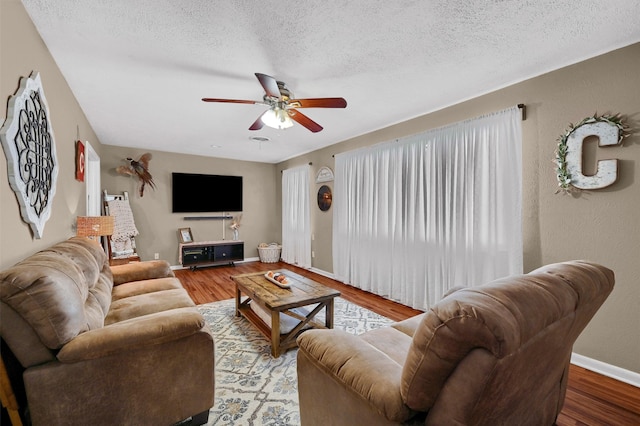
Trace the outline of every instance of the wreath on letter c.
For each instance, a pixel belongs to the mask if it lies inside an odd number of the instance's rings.
[[[568,149],[568,139],[577,129],[586,124],[598,122],[605,122],[611,125],[616,126],[619,130],[619,142],[629,135],[627,126],[626,127],[620,114],[610,115],[604,115],[598,116],[597,113],[592,116],[584,119],[574,126],[571,122],[567,131],[558,138],[558,145],[555,154],[555,162],[557,166],[556,173],[559,188],[556,190],[556,194],[561,192],[566,194],[575,191],[580,191],[571,184],[571,176],[568,170],[566,158]]]

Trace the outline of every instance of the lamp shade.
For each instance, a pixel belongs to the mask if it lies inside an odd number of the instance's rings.
[[[112,235],[114,230],[114,216],[91,216],[77,217],[77,218],[77,228],[76,235],[81,236],[97,236]]]

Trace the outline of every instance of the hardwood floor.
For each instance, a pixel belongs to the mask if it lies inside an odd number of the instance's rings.
[[[187,269],[178,270],[174,271],[196,304],[202,304],[231,298],[235,298],[235,285],[229,276],[241,274],[285,268],[340,291],[343,298],[395,321],[399,321],[415,315],[422,312],[381,297],[341,283],[316,273],[281,262],[279,263],[268,264],[257,262],[238,263],[235,267],[217,267],[197,269],[193,272]]]
[[[640,426],[640,388],[635,387],[598,374],[580,367],[571,365],[567,394],[563,409],[557,420],[557,426],[607,425],[616,426]],[[235,297],[235,286],[229,276],[233,275],[285,268],[340,291],[343,298],[398,322],[421,312],[411,308],[344,284],[313,272],[284,263],[265,264],[257,261],[228,266],[207,268],[191,271],[186,269],[174,271],[196,304],[201,304],[223,300]]]

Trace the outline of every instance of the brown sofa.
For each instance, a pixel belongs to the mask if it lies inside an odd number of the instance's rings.
[[[0,273],[0,335],[20,365],[30,418],[35,425],[170,425],[193,416],[192,424],[206,423],[214,395],[214,348],[212,335],[192,301],[165,261],[152,261],[111,267],[101,246],[83,237],[74,237],[35,254]]]
[[[302,425],[393,425],[397,424],[456,425],[552,425],[561,410],[565,395],[573,343],[613,289],[615,275],[607,268],[587,262],[575,261],[545,266],[525,275],[501,279],[488,284],[459,290],[445,297],[425,314],[357,336],[337,330],[309,330],[298,338],[298,387]]]

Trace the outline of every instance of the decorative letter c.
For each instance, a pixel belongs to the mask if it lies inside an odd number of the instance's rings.
[[[619,129],[616,125],[606,122],[596,122],[585,124],[576,129],[567,139],[567,152],[566,157],[567,169],[571,178],[571,185],[580,189],[595,189],[607,187],[615,182],[617,178],[617,172],[618,160],[614,159],[602,160],[598,161],[597,170],[596,174],[591,176],[585,176],[582,171],[582,160],[583,142],[586,137],[593,135],[599,137],[599,146],[607,146],[616,145],[620,143],[619,133]]]

